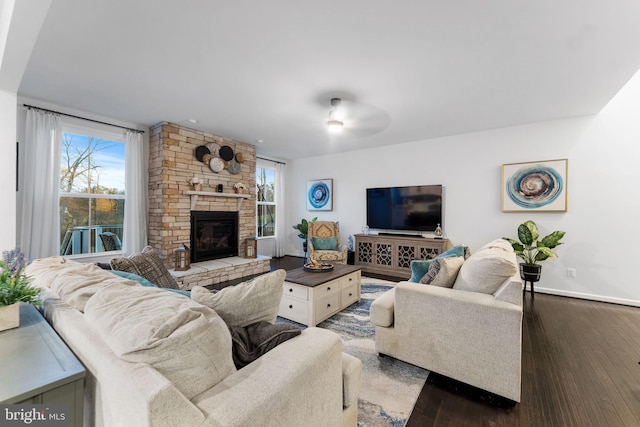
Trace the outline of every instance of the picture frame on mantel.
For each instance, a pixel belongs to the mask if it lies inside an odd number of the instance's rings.
[[[309,180],[307,184],[306,201],[308,211],[332,211],[333,207],[333,179],[319,179],[317,180]]]
[[[556,159],[552,160],[502,164],[502,212],[567,212],[568,188],[567,182],[568,172],[568,159]]]

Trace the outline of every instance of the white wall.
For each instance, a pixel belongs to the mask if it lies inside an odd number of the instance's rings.
[[[444,232],[453,244],[466,244],[473,250],[493,239],[505,236],[516,237],[517,226],[526,219],[535,220],[544,235],[555,230],[566,230],[565,244],[557,248],[560,257],[543,262],[543,277],[536,287],[536,291],[640,306],[640,290],[634,264],[640,260],[640,230],[637,225],[640,209],[640,121],[637,114],[640,109],[640,72],[599,115],[540,123],[326,156],[288,162],[287,224],[297,224],[301,217],[340,221],[343,240],[349,235],[360,233],[366,220],[365,191],[366,187],[429,184],[443,184],[445,188]],[[569,158],[568,194],[569,206],[567,213],[501,213],[501,164],[506,163],[552,159]],[[334,178],[334,210],[330,212],[307,212],[305,202],[306,181],[320,178]],[[291,228],[287,238],[287,254],[302,255],[301,241]],[[577,278],[567,278],[566,268],[576,268]]]

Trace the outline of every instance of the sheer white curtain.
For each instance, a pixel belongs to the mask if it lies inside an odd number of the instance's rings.
[[[276,228],[277,232],[276,235],[274,252],[275,257],[281,257],[285,255],[285,250],[286,236],[285,232],[286,228],[285,221],[285,211],[284,207],[285,201],[285,177],[286,165],[281,163],[275,163],[276,176],[276,186],[277,190],[275,195],[276,199],[275,201],[277,210],[276,215]]]
[[[147,172],[148,156],[141,133],[126,131],[126,152],[125,177],[126,181],[124,221],[123,228],[123,251],[127,254],[141,251],[147,243],[147,212],[148,192],[147,188],[148,176]]]
[[[59,115],[30,109],[27,112],[24,148],[24,163],[19,175],[21,203],[19,212],[21,224],[18,234],[18,243],[24,254],[31,260],[44,257],[58,255],[60,250],[59,189],[62,140],[62,123]]]

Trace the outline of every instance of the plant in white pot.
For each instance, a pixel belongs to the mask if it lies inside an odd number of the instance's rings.
[[[40,289],[33,287],[30,283],[30,278],[26,275],[25,270],[27,262],[19,248],[9,251],[4,251],[0,265],[0,331],[13,328],[19,326],[19,303],[23,302],[36,305],[40,303],[39,295]]]
[[[510,242],[517,256],[521,258],[524,262],[520,264],[520,270],[521,278],[532,283],[540,280],[542,266],[538,262],[543,261],[551,257],[557,257],[557,255],[552,249],[561,244],[560,240],[564,237],[565,231],[554,231],[540,240],[537,226],[534,221],[528,220],[518,226],[518,237],[519,241],[504,237],[504,239]]]

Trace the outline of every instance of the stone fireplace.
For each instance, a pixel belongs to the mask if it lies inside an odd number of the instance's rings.
[[[192,212],[228,212],[237,216],[237,230],[232,247],[233,254],[244,254],[244,239],[256,235],[256,186],[255,182],[256,162],[255,146],[195,130],[171,123],[163,122],[150,128],[149,153],[149,200],[148,243],[161,251],[167,268],[172,268],[174,250],[184,244],[190,245],[192,230]],[[231,147],[234,153],[242,153],[243,161],[238,173],[232,174],[226,168],[218,173],[212,171],[208,165],[198,160],[195,154],[196,148],[210,143]],[[269,260],[242,260],[228,258],[233,266],[226,274],[208,274],[203,276],[216,278],[206,284],[207,279],[198,278],[199,286],[246,276],[245,271],[253,274],[269,270]],[[202,190],[195,192],[189,182],[194,176],[203,180]],[[244,195],[234,194],[234,183],[244,183],[249,189]],[[194,284],[185,282],[183,287],[189,288]],[[192,267],[192,272],[198,271],[198,265]],[[226,259],[217,257],[215,263]],[[222,192],[217,191],[222,184]]]

